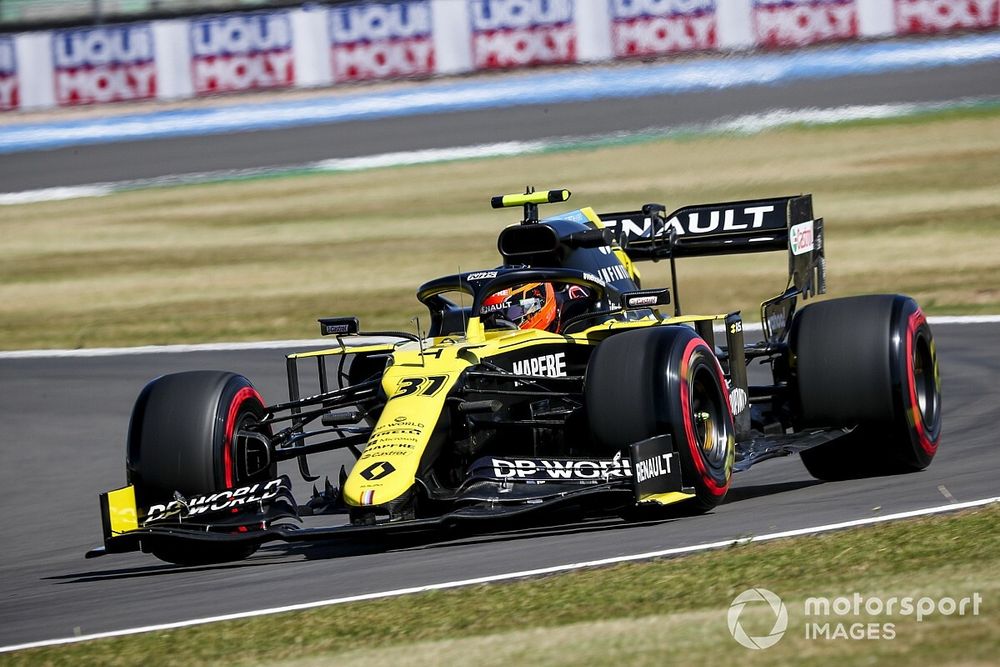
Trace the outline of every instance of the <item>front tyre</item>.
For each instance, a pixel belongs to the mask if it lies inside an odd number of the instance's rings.
[[[171,500],[175,491],[187,496],[212,493],[273,478],[276,473],[276,465],[256,441],[237,444],[236,433],[257,423],[265,414],[263,399],[244,376],[218,371],[192,371],[161,376],[148,383],[135,402],[129,427],[126,464],[128,482],[135,486],[138,503],[143,506]],[[152,543],[148,550],[163,560],[180,564],[198,564],[242,559],[255,552],[257,545],[215,545],[198,547],[194,550],[171,543]]]
[[[664,326],[621,333],[608,338],[597,347],[588,365],[585,393],[587,411],[593,436],[606,452],[626,451],[632,443],[666,433],[672,435],[680,460],[684,485],[695,490],[696,498],[686,502],[688,511],[705,512],[721,503],[729,488],[735,452],[735,432],[723,373],[714,354],[705,341],[689,328],[680,326]]]
[[[900,295],[871,295],[832,300],[810,305],[795,315],[790,338],[795,380],[803,425],[857,427],[849,435],[802,453],[802,460],[812,476],[829,480],[908,472],[927,468],[938,450],[942,425],[942,408],[940,378],[933,335],[922,311],[913,299]]]

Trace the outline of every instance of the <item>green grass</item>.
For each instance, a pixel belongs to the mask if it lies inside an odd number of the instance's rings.
[[[873,663],[893,665],[994,664],[1000,652],[1000,509],[997,505],[960,514],[887,524],[824,535],[742,546],[676,559],[614,566],[523,581],[433,592],[197,627],[18,652],[2,659],[10,665],[211,665],[310,665],[333,664],[400,665],[455,664],[498,665],[523,664],[542,665],[785,664],[830,665]],[[933,615],[918,623],[913,616],[837,617],[822,620],[843,623],[892,622],[894,640],[805,639],[804,600],[811,596],[850,597],[856,592],[866,597],[965,597],[978,593],[983,599],[979,616]],[[773,648],[755,652],[738,645],[727,631],[726,613],[733,598],[750,587],[764,587],[781,596],[789,611],[789,627],[783,639]],[[762,608],[750,607],[740,620],[750,634],[766,634],[774,620]]]
[[[1000,109],[989,107],[830,127],[795,127],[752,135],[712,135],[598,146],[552,153],[350,173],[312,174],[122,192],[109,197],[0,207],[0,349],[97,346],[312,337],[318,316],[357,314],[368,329],[405,328],[422,309],[412,294],[421,282],[453,271],[496,266],[496,233],[516,220],[517,211],[490,211],[489,195],[520,190],[528,183],[541,187],[565,186],[574,191],[573,205],[618,211],[656,200],[672,208],[691,203],[813,192],[817,214],[826,219],[830,295],[885,291],[910,293],[932,313],[1000,313]],[[759,302],[784,288],[787,259],[779,253],[680,262],[680,295],[686,311],[717,312],[740,308],[754,320]],[[643,265],[646,285],[667,284],[665,265]]]

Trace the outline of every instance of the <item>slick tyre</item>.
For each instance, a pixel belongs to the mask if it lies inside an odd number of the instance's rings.
[[[134,406],[128,432],[126,464],[128,481],[135,486],[139,505],[172,500],[175,491],[185,496],[215,492],[273,478],[276,473],[276,465],[265,450],[248,443],[238,448],[235,435],[239,430],[261,419],[265,412],[262,398],[245,377],[232,373],[217,371],[194,371],[161,376],[146,384]],[[164,561],[186,565],[237,560],[247,557],[257,549],[257,545],[179,547],[174,543],[157,543],[148,541],[143,547]]]
[[[848,435],[800,454],[809,473],[818,479],[835,480],[923,470],[930,464],[937,451],[941,433],[942,413],[940,380],[934,340],[926,318],[913,299],[900,295],[870,295],[831,300],[807,306],[795,316],[789,338],[793,360],[793,378],[803,426],[857,427]]]
[[[598,346],[589,362],[585,384],[585,401],[591,431],[600,449],[607,453],[626,452],[630,444],[661,434],[670,434],[680,459],[683,485],[695,489],[696,498],[683,503],[685,512],[701,513],[710,510],[722,502],[729,488],[735,452],[734,427],[721,367],[709,346],[691,329],[681,326],[665,326],[626,332],[612,336]]]

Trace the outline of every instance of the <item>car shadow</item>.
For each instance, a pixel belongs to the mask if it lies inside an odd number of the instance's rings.
[[[358,557],[392,552],[463,547],[472,545],[633,529],[668,523],[693,516],[690,512],[678,509],[673,512],[660,511],[655,519],[636,518],[625,520],[616,516],[587,519],[572,513],[531,519],[507,520],[489,527],[457,526],[417,533],[347,541],[336,540],[304,543],[268,543],[248,560],[206,565],[184,566],[161,563],[146,566],[64,574],[42,578],[62,584],[105,581],[268,566],[287,562],[291,559],[318,560]],[[824,482],[812,479],[775,483],[732,486],[724,501],[726,505],[810,487]]]
[[[508,542],[549,537],[555,537],[627,529],[650,522],[626,522],[616,517],[568,521],[539,522],[526,527],[522,524],[518,527],[493,527],[489,529],[455,528],[439,530],[429,534],[393,538],[373,547],[381,552],[396,551],[435,550],[498,542]],[[342,556],[342,550],[328,544],[319,543],[311,545],[291,545],[290,549],[297,549],[308,560]]]
[[[536,520],[526,526],[523,520],[516,526],[494,526],[490,528],[454,527],[413,534],[387,536],[376,539],[298,543],[270,543],[265,545],[253,556],[246,560],[225,563],[189,566],[156,563],[144,566],[62,574],[41,578],[61,584],[74,584],[175,575],[271,566],[298,560],[322,560],[357,557],[390,552],[430,549],[443,549],[496,542],[532,539],[625,529],[654,522],[626,522],[614,517],[569,520],[565,518],[546,521]]]
[[[800,480],[752,485],[735,485],[731,487],[727,494],[723,504],[730,504],[753,499],[787,492],[810,487],[824,483],[820,480],[814,479],[804,479]]]
[[[153,565],[97,571],[72,573],[42,577],[41,581],[54,581],[59,584],[93,583],[97,582],[160,576],[177,573],[189,573],[207,571],[222,571],[231,569],[269,565],[273,562],[266,562],[255,559],[249,560],[206,565],[188,566],[176,565],[157,561]]]

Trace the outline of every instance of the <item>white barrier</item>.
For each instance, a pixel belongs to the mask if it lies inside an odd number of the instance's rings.
[[[148,99],[172,100],[233,91],[334,85],[345,82],[456,74],[481,70],[510,69],[536,65],[596,62],[697,51],[730,51],[754,48],[791,48],[822,42],[993,28],[1000,26],[1000,0],[387,0],[377,2],[246,13],[6,35],[0,35],[0,111]]]

